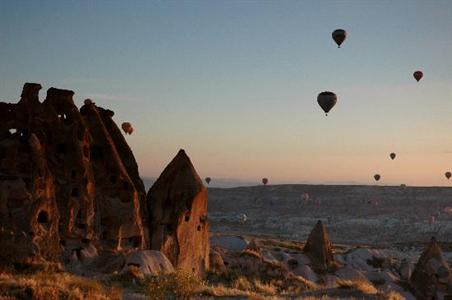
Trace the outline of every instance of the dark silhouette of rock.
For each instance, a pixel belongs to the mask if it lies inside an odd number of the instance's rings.
[[[95,245],[113,249],[125,247],[143,247],[145,243],[144,229],[140,205],[144,208],[145,189],[138,173],[138,167],[131,151],[112,118],[113,112],[96,106],[92,101],[86,101],[80,112],[74,104],[72,91],[50,88],[44,103],[39,101],[40,84],[25,83],[20,100],[17,104],[0,102],[0,181],[0,206],[2,233],[2,241],[15,243],[21,246],[22,255],[17,251],[16,257],[40,257],[54,259],[59,255],[60,245],[68,251],[83,249],[87,245],[93,245],[85,241],[95,241]],[[9,237],[12,230],[13,237]]]
[[[207,213],[207,191],[184,150],[180,150],[173,160],[168,165],[148,192],[147,199],[149,207],[150,233],[151,248],[163,252],[173,264],[177,268],[193,273],[202,277],[209,268],[209,243]]]
[[[144,231],[139,202],[139,194],[122,160],[122,153],[119,152],[104,120],[108,120],[110,129],[113,127],[112,112],[98,107],[91,103],[83,106],[80,111],[88,127],[92,137],[91,149],[90,156],[94,170],[96,186],[96,198],[97,204],[101,213],[96,220],[98,226],[102,228],[101,234],[103,239],[120,247],[127,245],[139,247],[144,244]]]
[[[327,270],[336,266],[334,258],[334,254],[331,241],[325,227],[320,220],[319,220],[311,232],[305,245],[303,250],[309,257],[311,261],[313,268],[322,272],[327,271]]]
[[[410,282],[418,299],[440,299],[439,294],[450,292],[452,289],[452,274],[448,265],[443,256],[440,246],[433,236],[430,243],[421,255],[415,267],[410,279]]]
[[[0,265],[39,263],[44,260],[56,260],[60,254],[58,228],[59,214],[55,200],[54,185],[54,180],[49,170],[45,156],[45,148],[34,133],[26,137],[20,132],[16,132],[8,137],[0,139],[0,152],[4,154],[0,161],[1,170],[0,177]]]

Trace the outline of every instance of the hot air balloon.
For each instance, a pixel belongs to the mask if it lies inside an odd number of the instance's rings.
[[[85,106],[86,105],[94,104],[94,102],[90,99],[85,99],[84,102]]]
[[[124,134],[129,134],[130,136],[133,132],[133,128],[131,124],[132,123],[127,122],[123,122],[121,126],[123,130],[126,133]]]
[[[267,185],[268,181],[268,179],[266,178],[262,178],[262,183],[265,185]]]
[[[379,174],[375,174],[374,177],[375,180],[378,181],[380,180],[381,176]]]
[[[390,153],[390,157],[393,161],[395,159],[396,155],[395,153]]]
[[[325,91],[319,94],[317,98],[317,101],[320,106],[324,111],[326,115],[335,105],[337,101],[337,96],[333,92]]]
[[[419,82],[422,78],[423,76],[423,72],[421,71],[415,71],[413,74],[413,76],[416,80],[417,81]]]
[[[205,180],[207,184],[210,184],[211,180],[211,178],[210,177],[206,177]]]
[[[450,179],[452,175],[452,173],[450,171],[446,171],[448,172],[445,172],[445,177],[448,179]]]
[[[310,198],[309,194],[305,192],[306,193],[303,193],[301,197],[302,201],[306,203],[308,202]]]
[[[246,223],[247,219],[247,215],[244,213],[240,213],[238,217],[239,217],[239,223],[244,224]]]
[[[444,209],[443,207],[443,212],[447,214],[452,214],[452,207],[445,207]]]
[[[341,45],[345,40],[347,36],[347,34],[345,30],[341,29],[337,29],[332,33],[332,37],[338,46],[339,49]]]

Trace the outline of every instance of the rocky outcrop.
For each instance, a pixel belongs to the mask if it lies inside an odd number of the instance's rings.
[[[147,197],[150,225],[150,241],[151,249],[159,250],[165,254],[175,267],[195,274],[202,277],[209,268],[209,243],[207,213],[207,191],[184,150],[180,150],[174,158],[165,169],[149,191]]]
[[[105,124],[104,120],[108,120],[110,130],[115,126],[111,118],[114,115],[112,111],[103,109],[92,103],[86,103],[80,111],[90,131],[93,140],[91,144],[91,151],[90,156],[95,174],[97,209],[99,213],[96,217],[96,225],[102,229],[101,234],[103,239],[113,245],[117,245],[119,249],[124,246],[141,247],[144,242],[144,231],[140,208],[139,194],[122,160],[122,153],[119,152],[117,147]]]
[[[330,239],[325,227],[320,220],[319,220],[311,232],[305,245],[303,250],[309,257],[311,261],[312,265],[314,269],[322,272],[334,267],[335,267],[334,253]]]
[[[0,256],[0,264],[5,265],[31,263],[38,263],[43,260],[56,260],[61,251],[59,245],[58,230],[59,214],[55,198],[55,192],[54,179],[49,170],[45,156],[46,150],[34,133],[27,136],[21,132],[16,132],[9,135],[3,131],[3,137],[0,142],[0,153],[5,154],[1,156],[0,165],[1,169],[0,178],[0,243],[1,247]]]
[[[152,250],[143,250],[141,251],[133,252],[128,255],[125,259],[125,264],[122,272],[126,272],[128,267],[133,266],[139,268],[141,272],[145,275],[151,275],[156,276],[162,274],[166,274],[171,273],[175,271],[173,266],[169,260],[161,252]]]
[[[74,103],[72,91],[50,88],[44,103],[39,101],[40,84],[26,83],[23,89],[20,101],[16,104],[0,102],[0,189],[0,206],[2,233],[14,231],[14,237],[8,239],[19,246],[22,242],[30,246],[20,247],[24,251],[29,251],[49,259],[57,257],[61,246],[68,251],[82,253],[86,244],[92,247],[91,240],[98,246],[110,249],[117,249],[123,247],[141,247],[145,245],[143,222],[140,207],[140,201],[144,203],[144,186],[138,174],[138,168],[132,153],[112,118],[114,112],[97,107],[92,101],[86,101],[80,112]]]
[[[442,295],[448,293],[452,293],[452,274],[448,265],[443,256],[441,248],[435,238],[432,238],[430,243],[421,255],[410,278],[410,282],[418,299],[442,299]]]

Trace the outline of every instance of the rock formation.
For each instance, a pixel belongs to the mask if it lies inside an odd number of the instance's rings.
[[[143,250],[130,253],[125,259],[125,263],[122,272],[126,272],[128,267],[133,266],[138,267],[144,275],[151,275],[156,276],[162,274],[166,274],[174,272],[174,268],[170,261],[159,251],[147,250]]]
[[[2,249],[0,253],[0,264],[12,264],[34,263],[44,260],[56,260],[60,253],[58,230],[59,214],[55,198],[54,179],[49,170],[45,156],[45,148],[35,134],[25,135],[20,132],[15,133],[1,139],[0,146],[1,159],[0,190],[0,244]]]
[[[13,104],[0,102],[0,207],[2,229],[0,236],[3,246],[5,242],[10,242],[18,246],[12,248],[12,252],[19,260],[28,257],[41,257],[51,259],[58,257],[61,247],[69,251],[82,249],[92,241],[102,247],[113,249],[130,246],[139,248],[145,245],[145,240],[142,214],[140,209],[145,208],[144,201],[145,190],[138,173],[138,168],[132,153],[112,118],[113,112],[96,106],[92,101],[86,101],[80,112],[74,104],[72,91],[50,88],[44,103],[39,101],[40,84],[25,83],[19,103]],[[19,254],[25,251],[33,254]]]
[[[309,257],[311,261],[313,268],[321,272],[326,271],[330,268],[335,267],[335,263],[333,250],[331,241],[325,227],[320,220],[319,220],[311,232],[305,245],[303,250]]]
[[[410,278],[410,282],[418,299],[442,299],[439,294],[452,293],[452,274],[448,265],[443,256],[441,248],[435,238],[432,238],[430,243],[421,255]]]
[[[207,213],[207,191],[184,150],[180,150],[175,157],[164,170],[149,191],[147,197],[150,225],[150,240],[151,248],[163,252],[173,264],[177,268],[202,276],[209,267],[209,243]]]

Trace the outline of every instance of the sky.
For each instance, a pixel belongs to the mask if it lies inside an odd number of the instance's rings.
[[[382,177],[378,185],[393,185],[452,186],[452,180],[445,180],[444,172],[452,169],[452,0],[417,1],[413,0],[381,1],[232,1],[41,1],[1,0],[0,5],[0,101],[17,102],[24,82],[36,82],[44,85],[40,97],[44,99],[47,88],[54,87],[74,90],[78,107],[87,98],[115,112],[114,120],[119,124],[125,121],[133,122],[135,133],[126,137],[137,159],[142,176],[157,177],[181,147],[190,156],[200,176],[228,180],[258,184],[262,177],[268,177],[270,183],[373,184],[373,175],[378,172]],[[321,91],[334,91],[339,101],[326,118],[315,100]],[[340,50],[330,36],[337,27],[347,30],[348,36]],[[418,84],[411,74],[418,69],[424,71],[424,77]],[[388,158],[391,152],[398,153],[394,162]]]

